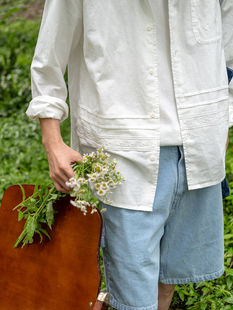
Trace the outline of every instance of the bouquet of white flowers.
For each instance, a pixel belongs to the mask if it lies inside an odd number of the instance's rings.
[[[59,193],[53,185],[49,190],[48,186],[36,186],[33,195],[26,199],[24,190],[22,186],[21,187],[23,195],[23,201],[13,209],[18,209],[18,220],[26,219],[23,231],[17,239],[14,247],[16,248],[22,240],[22,247],[26,244],[33,243],[33,237],[35,233],[39,234],[42,242],[43,237],[42,232],[50,239],[50,237],[46,230],[41,227],[43,223],[48,225],[52,230],[52,225],[54,221],[54,215],[56,212],[53,208],[53,204],[60,198],[69,195],[74,198],[69,202],[75,207],[80,208],[85,216],[87,212],[87,206],[92,206],[92,213],[96,212],[96,208],[99,203],[99,199],[95,198],[92,194],[94,192],[96,197],[101,197],[104,202],[111,203],[107,198],[107,195],[111,193],[111,191],[125,179],[118,170],[116,172],[116,166],[117,164],[115,159],[109,159],[110,155],[104,151],[104,146],[91,154],[85,154],[80,162],[73,164],[74,176],[65,184],[71,188],[71,192],[69,194]]]

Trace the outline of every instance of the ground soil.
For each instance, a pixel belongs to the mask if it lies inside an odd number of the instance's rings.
[[[40,19],[42,15],[45,1],[36,1],[36,2],[28,4],[23,9],[16,13],[16,17],[22,17],[29,20],[33,20]]]

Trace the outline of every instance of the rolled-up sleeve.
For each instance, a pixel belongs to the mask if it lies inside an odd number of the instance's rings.
[[[222,17],[223,37],[223,44],[225,53],[226,61],[226,66],[229,68],[233,70],[233,1],[231,0],[220,0],[222,13]],[[233,126],[233,80],[232,80],[229,85],[229,127]]]
[[[29,118],[38,122],[40,118],[53,118],[62,121],[66,119],[68,115],[68,107],[66,103],[67,94],[67,90],[64,76],[70,55],[77,45],[79,41],[82,31],[82,2],[79,0],[65,1],[67,0],[46,0],[40,31],[34,56],[31,67],[31,75],[32,99],[26,112]]]

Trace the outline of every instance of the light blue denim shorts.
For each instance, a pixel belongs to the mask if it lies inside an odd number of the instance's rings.
[[[183,150],[182,146],[174,146],[170,147],[161,147],[159,169],[158,182],[154,200],[153,212],[134,211],[105,205],[107,211],[103,213],[104,225],[102,239],[105,273],[107,289],[111,296],[111,306],[119,310],[157,310],[158,281],[165,284],[180,284],[210,280],[218,277],[223,274],[224,262],[223,227],[223,216],[221,184],[201,189],[188,191]]]

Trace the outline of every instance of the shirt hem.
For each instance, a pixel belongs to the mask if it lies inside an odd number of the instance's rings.
[[[126,205],[127,206],[123,205],[119,205],[113,204],[115,205],[109,204],[112,208],[113,207],[118,208],[131,210],[136,211],[143,211],[152,212],[153,210],[153,206],[151,207],[145,207],[147,206],[143,207],[144,206],[140,207],[142,206],[139,207]],[[104,201],[103,203],[105,204]]]
[[[216,181],[207,182],[195,184],[192,185],[188,184],[188,190],[194,190],[203,188],[212,186],[216,185],[220,183],[224,180],[225,176],[224,174],[224,176]]]

